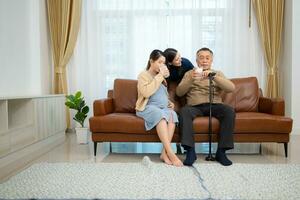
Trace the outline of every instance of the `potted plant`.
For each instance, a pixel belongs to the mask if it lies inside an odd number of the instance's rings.
[[[81,127],[77,127],[75,128],[77,137],[77,143],[82,144],[87,144],[88,142],[88,128],[86,127],[84,127],[84,122],[86,118],[89,111],[89,107],[87,106],[85,101],[80,90],[75,93],[75,95],[67,95],[65,105],[69,108],[77,111],[77,112],[73,118],[73,119],[81,125]]]

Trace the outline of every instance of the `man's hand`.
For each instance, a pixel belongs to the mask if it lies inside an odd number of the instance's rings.
[[[207,78],[209,74],[213,72],[214,71],[208,70],[204,71],[203,70],[202,75],[203,77]]]
[[[192,77],[194,80],[197,79],[201,79],[202,77],[202,72],[200,72],[195,69],[192,71]]]

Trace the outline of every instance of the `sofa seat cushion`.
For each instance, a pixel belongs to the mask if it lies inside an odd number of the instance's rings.
[[[275,133],[286,134],[291,132],[292,122],[290,118],[282,116],[272,115],[264,113],[252,112],[238,112],[236,114],[235,133]],[[209,117],[196,117],[193,122],[193,127],[196,134],[208,134],[208,129]],[[212,120],[212,133],[219,133],[219,121],[213,117]]]
[[[272,133],[287,134],[291,132],[292,122],[290,118],[286,117],[255,112],[240,112],[236,114],[236,120],[234,133],[244,134],[253,133]],[[149,131],[145,131],[144,120],[138,117],[132,113],[113,113],[106,115],[102,116],[90,117],[90,124],[91,132],[112,133],[149,134],[156,134],[155,128]],[[208,134],[208,127],[209,117],[196,117],[193,122],[193,126],[196,134]],[[212,118],[212,127],[213,133],[219,133],[219,122],[216,118]],[[176,134],[179,129],[176,129]]]
[[[149,131],[145,130],[144,120],[141,118],[137,117],[135,113],[112,113],[107,115],[102,116],[92,117],[90,119],[90,126],[91,132],[112,133],[122,133],[141,134],[156,134],[155,128]]]
[[[238,112],[240,113],[236,113],[236,121],[234,133],[278,133],[287,134],[291,132],[292,124],[292,119],[287,117],[276,115],[272,115],[264,113],[252,112]]]

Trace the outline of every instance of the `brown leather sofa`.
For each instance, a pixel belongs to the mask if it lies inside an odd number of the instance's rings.
[[[250,77],[246,78],[241,78],[231,79],[237,88],[231,93],[223,94],[223,102],[230,105],[236,110],[236,119],[234,133],[234,141],[241,143],[245,142],[250,143],[256,143],[271,142],[284,143],[285,154],[286,158],[288,154],[287,149],[290,137],[290,133],[292,129],[292,119],[284,116],[285,108],[284,100],[280,99],[271,99],[262,96],[255,77]],[[135,105],[137,98],[137,80],[119,79],[114,80],[114,88],[108,92],[107,98],[94,101],[94,116],[89,119],[90,125],[90,129],[92,133],[92,139],[94,143],[94,155],[96,156],[97,142],[160,142],[155,130],[146,131],[144,127],[144,121],[135,115]],[[208,117],[198,117],[194,120],[195,142],[209,142],[208,127]],[[175,93],[176,83],[171,83],[168,88],[170,97],[175,104],[175,110],[178,111],[185,103],[185,99],[176,97]],[[212,121],[213,141],[218,141],[219,121],[213,117]],[[180,141],[177,127],[173,138],[173,142],[180,142]]]

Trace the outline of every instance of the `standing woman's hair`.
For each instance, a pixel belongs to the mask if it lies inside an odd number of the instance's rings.
[[[163,52],[160,50],[156,49],[152,51],[149,57],[149,58],[146,69],[147,71],[150,67],[150,60],[154,61],[158,60],[161,56],[164,56]]]
[[[170,62],[171,63],[172,63],[178,52],[176,49],[172,48],[168,48],[164,51],[164,55],[166,59],[166,63],[168,67]]]

